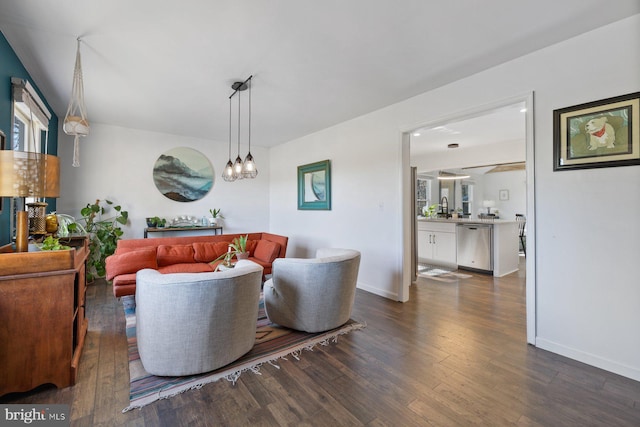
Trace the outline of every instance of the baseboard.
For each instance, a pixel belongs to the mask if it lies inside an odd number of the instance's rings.
[[[357,282],[357,288],[382,297],[395,301],[398,301],[398,294],[381,289],[372,287],[362,283],[363,282]]]
[[[636,381],[640,381],[640,369],[630,366],[586,352],[569,347],[544,339],[536,338],[536,346],[540,348],[578,361],[628,378]]]

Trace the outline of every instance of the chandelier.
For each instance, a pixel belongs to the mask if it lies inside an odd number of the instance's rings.
[[[223,171],[222,177],[225,181],[232,182],[239,179],[250,178],[255,178],[258,173],[253,157],[250,150],[251,144],[251,82],[253,75],[242,82],[234,82],[231,87],[234,91],[229,97],[229,159]],[[240,155],[241,127],[241,97],[240,92],[247,90],[249,88],[248,125],[248,153],[243,161]],[[232,98],[237,94],[238,98],[237,138],[238,152],[235,162],[231,162],[232,126]]]

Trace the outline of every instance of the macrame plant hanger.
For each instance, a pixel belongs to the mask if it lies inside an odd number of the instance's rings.
[[[82,72],[80,50],[80,45],[81,41],[79,37],[77,40],[77,50],[73,77],[71,98],[69,104],[64,121],[63,129],[66,134],[74,136],[73,167],[80,167],[79,156],[79,137],[88,135],[90,130],[84,99],[83,79]]]

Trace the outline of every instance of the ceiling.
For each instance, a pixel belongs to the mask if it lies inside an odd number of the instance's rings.
[[[526,126],[524,102],[521,102],[482,113],[477,116],[414,130],[410,137],[411,156],[419,156],[452,150],[463,150],[496,143],[518,143],[525,144]],[[449,148],[449,144],[458,144],[457,148]]]
[[[89,1],[85,0],[19,0],[0,3],[0,29],[59,117],[65,114],[70,95],[77,36],[82,38],[81,49],[86,104],[90,121],[227,142],[229,135],[229,98],[232,82],[252,76],[252,144],[268,147],[291,140],[400,101],[614,21],[640,13],[640,1],[558,0],[460,0],[453,2],[429,0],[327,0],[322,2],[307,0],[258,1],[240,0],[186,0],[180,1],[134,0]]]

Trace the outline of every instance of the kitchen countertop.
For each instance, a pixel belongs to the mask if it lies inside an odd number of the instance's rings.
[[[464,224],[462,223],[481,224],[502,224],[515,223],[515,220],[497,219],[481,219],[477,218],[473,219],[469,218],[460,218],[456,219],[448,218],[449,219],[441,218],[434,218],[420,217],[416,217],[418,221],[429,222],[457,223]]]

